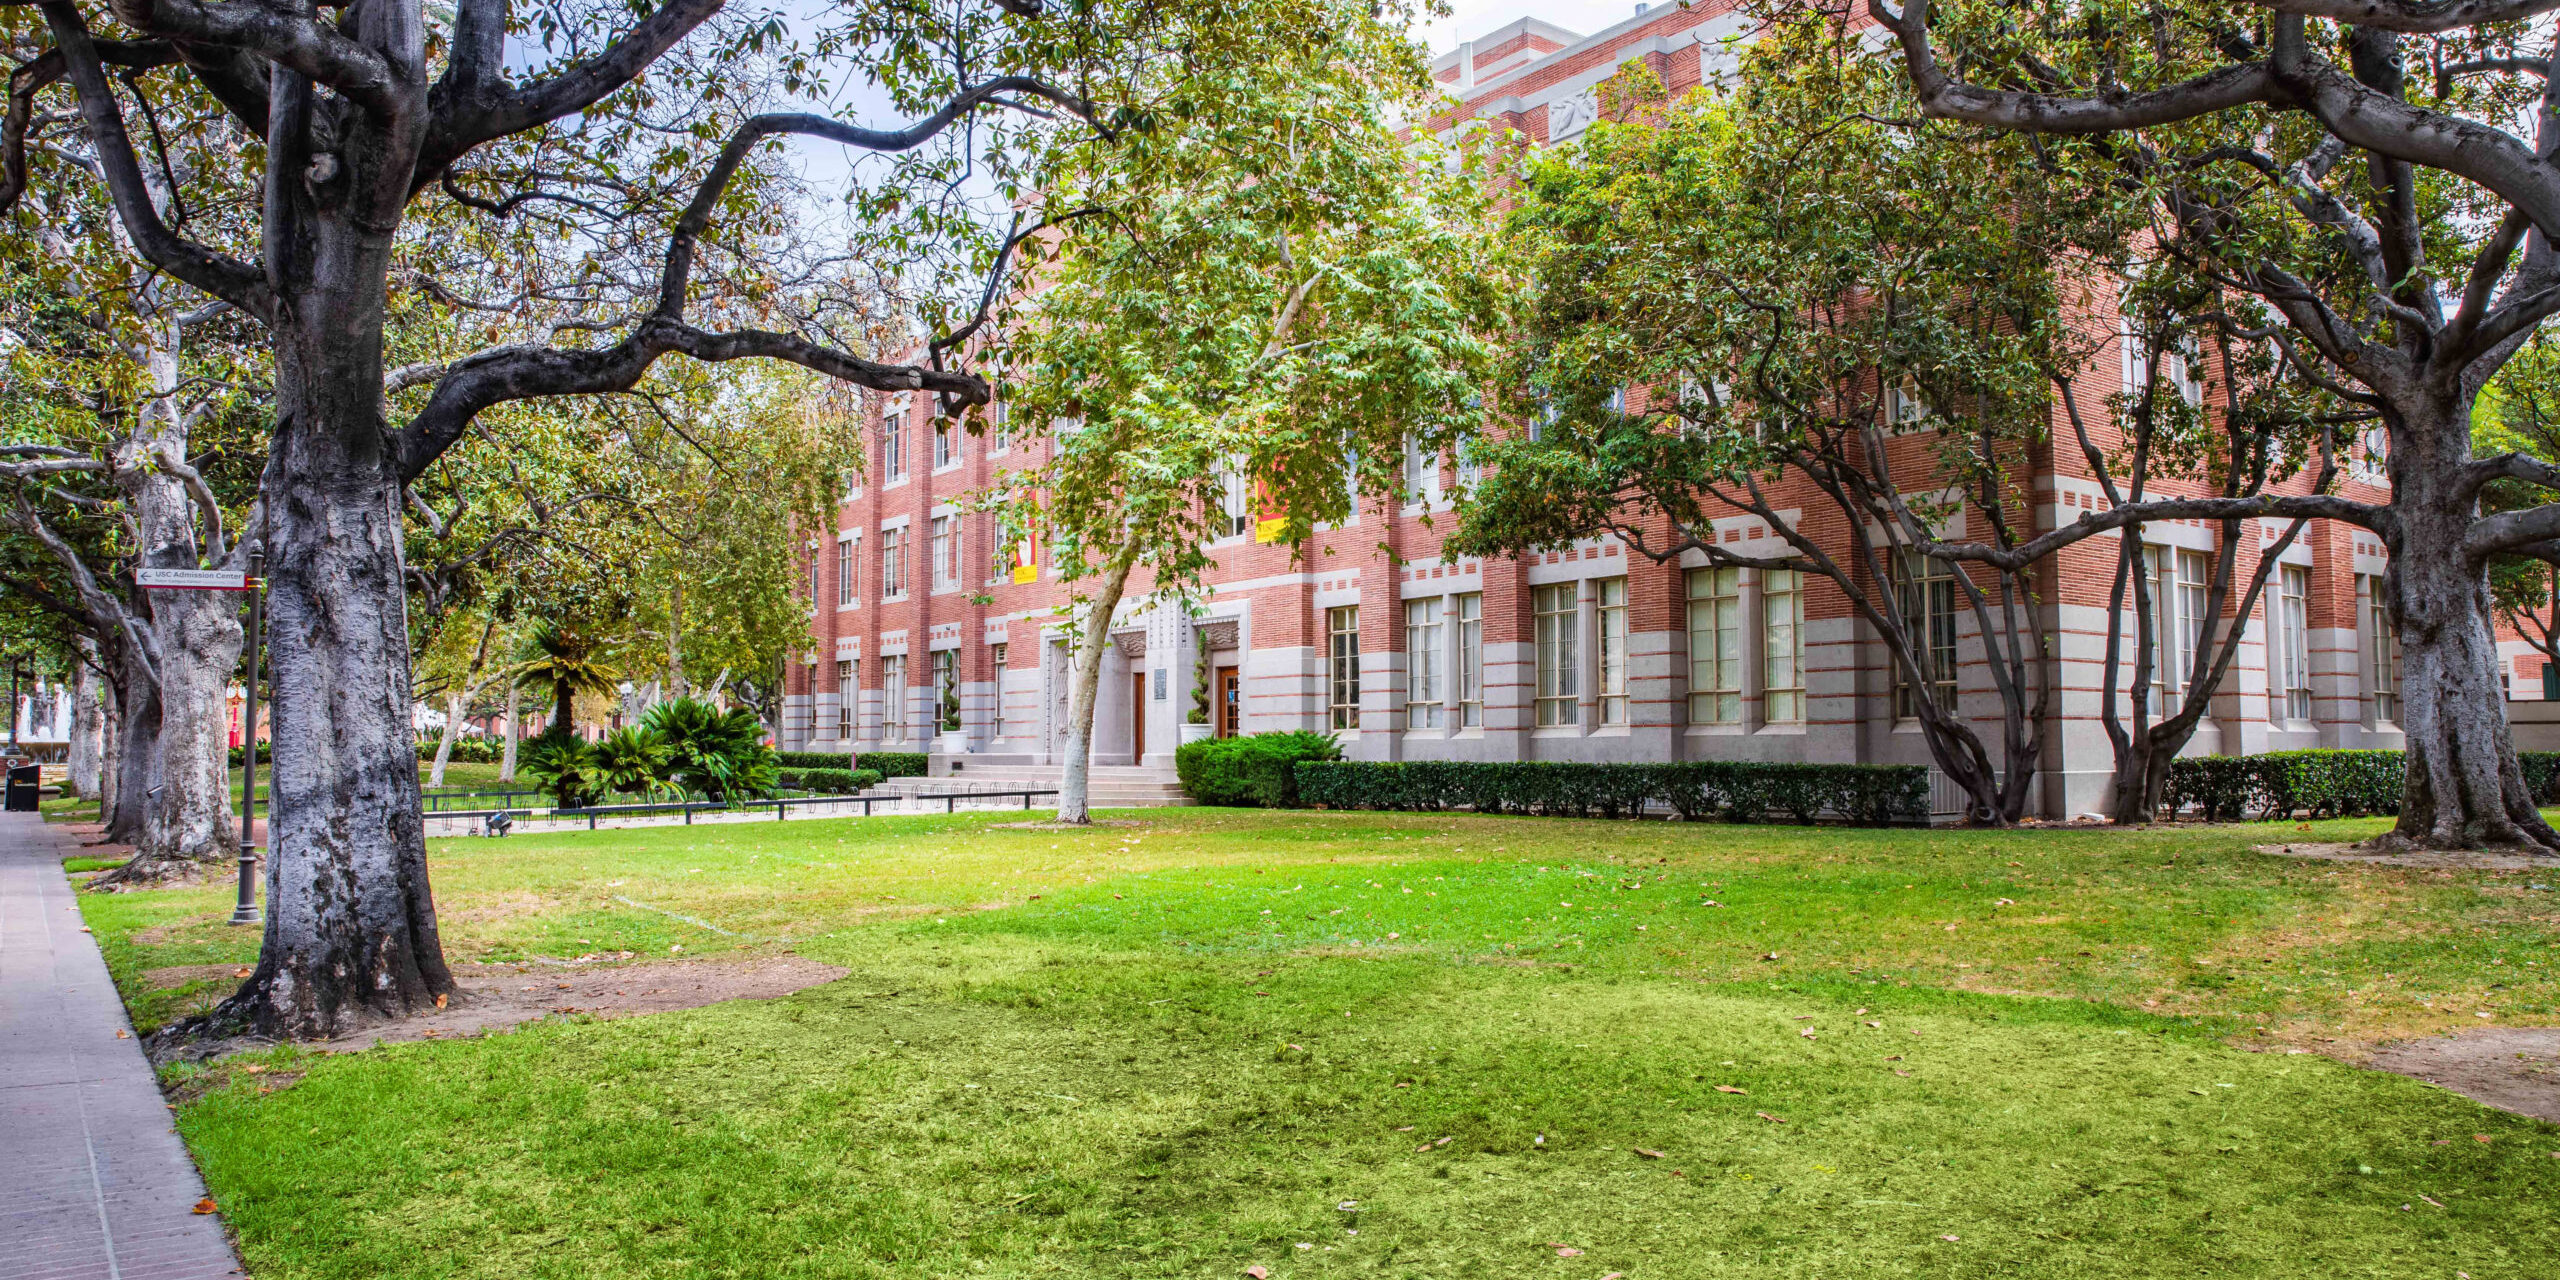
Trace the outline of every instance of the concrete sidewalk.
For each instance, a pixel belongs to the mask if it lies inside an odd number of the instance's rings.
[[[79,847],[74,835],[29,813],[0,813],[0,1280],[189,1280],[243,1275],[216,1217],[192,1212],[205,1193],[137,1040],[117,1036],[130,1027],[96,945],[84,929],[59,860]]]

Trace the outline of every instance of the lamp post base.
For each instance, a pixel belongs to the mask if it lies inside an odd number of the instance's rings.
[[[262,924],[262,914],[255,898],[256,866],[256,855],[252,847],[244,843],[241,849],[238,866],[238,896],[236,905],[228,923],[235,926]]]

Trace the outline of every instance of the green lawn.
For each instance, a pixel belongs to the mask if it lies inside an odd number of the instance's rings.
[[[257,1276],[1231,1276],[1259,1264],[1276,1276],[2364,1276],[2547,1276],[2560,1252],[2560,1130],[2296,1049],[2489,1022],[2551,1022],[2560,931],[2545,873],[2438,873],[2294,862],[2248,852],[2266,840],[2352,838],[2374,823],[2166,831],[1894,832],[1495,818],[1182,810],[1080,833],[1000,828],[1003,816],[822,821],[437,842],[434,867],[448,954],[469,959],[789,950],[851,968],[848,979],[788,999],[320,1058],[283,1051],[189,1077],[180,1122]],[[250,959],[218,889],[91,897],[83,905],[145,1024],[203,1004],[224,984],[144,993],[146,969]]]

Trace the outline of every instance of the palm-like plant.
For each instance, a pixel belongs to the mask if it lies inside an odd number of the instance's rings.
[[[594,744],[589,752],[600,787],[607,792],[632,793],[648,796],[654,793],[661,782],[670,757],[669,749],[659,735],[646,727],[634,726],[617,731]]]
[[[555,705],[548,734],[563,735],[570,733],[577,694],[605,695],[614,692],[623,676],[618,669],[595,659],[600,643],[588,633],[550,622],[538,623],[528,637],[524,657],[511,668],[511,676],[519,688],[548,689]]]
[[[595,747],[567,733],[546,734],[524,744],[519,753],[519,772],[533,781],[537,789],[551,796],[556,807],[579,808],[592,804],[600,791],[601,776]]]
[[[667,747],[666,774],[683,786],[701,791],[708,798],[722,801],[772,792],[777,780],[773,752],[762,743],[763,726],[753,713],[743,709],[721,712],[693,698],[675,698],[655,705],[644,716],[640,727],[655,734]]]

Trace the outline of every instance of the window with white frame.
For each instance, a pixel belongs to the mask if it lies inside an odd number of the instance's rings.
[[[1742,718],[1743,624],[1740,569],[1728,567],[1690,569],[1685,576],[1690,667],[1689,716],[1691,724],[1739,724]]]
[[[951,418],[938,415],[933,421],[933,469],[939,471],[956,465],[960,459],[959,435]]]
[[[1764,570],[1762,588],[1764,663],[1763,718],[1770,723],[1800,723],[1804,718],[1805,697],[1802,658],[1805,583],[1800,570]]]
[[[1562,583],[1532,588],[1533,628],[1536,674],[1535,705],[1537,725],[1543,728],[1578,725],[1578,583]]]
[[[839,698],[839,712],[835,734],[840,741],[854,738],[859,689],[855,685],[854,662],[839,659],[835,665]]]
[[[2350,470],[2360,478],[2372,482],[2382,482],[2388,480],[2389,435],[2387,426],[2373,426],[2359,433],[2357,444],[2351,454]]]
[[[1595,584],[1598,697],[1600,724],[1605,725],[1628,724],[1628,619],[1627,578],[1622,576],[1598,580]]]
[[[2374,720],[2378,723],[2396,723],[2398,707],[2396,675],[2400,659],[2400,644],[2396,629],[2391,622],[2388,599],[2384,592],[2384,579],[2378,575],[2363,575],[2367,624],[2365,652],[2366,685],[2372,696]]]
[[[906,657],[901,654],[881,657],[881,680],[883,696],[882,740],[894,743],[905,741],[907,732],[908,692],[906,686]]]
[[[955,590],[960,586],[960,520],[956,514],[932,517],[929,531],[931,568],[933,576],[933,591]]]
[[[1220,507],[1217,534],[1223,538],[1242,537],[1252,533],[1254,524],[1251,483],[1242,463],[1238,461],[1223,469],[1220,476]]]
[[[808,593],[810,609],[814,613],[822,597],[823,559],[813,550],[810,558],[808,574]]]
[[[2171,662],[2169,639],[2174,608],[2173,587],[2174,560],[2169,549],[2161,545],[2147,544],[2142,547],[2142,567],[2148,612],[2150,682],[2146,687],[2151,715],[2160,714],[2176,684]]]
[[[934,700],[933,715],[938,732],[956,732],[961,728],[956,649],[939,649],[930,654],[931,687]]]
[[[2279,566],[2279,594],[2273,604],[2270,685],[2270,718],[2298,722],[2309,721],[2311,713],[2308,636],[2310,577],[2308,568],[2295,565]]]
[[[907,592],[906,567],[904,559],[905,526],[883,529],[881,539],[881,588],[883,601],[892,601],[904,598]]]
[[[1895,559],[1899,617],[1920,671],[1921,683],[1915,684],[1900,662],[1896,662],[1896,715],[1905,720],[1919,717],[1922,699],[1934,699],[1937,705],[1952,712],[1957,702],[1956,587],[1947,562],[1906,548]]]
[[[1404,502],[1425,504],[1437,500],[1439,488],[1438,455],[1426,448],[1418,437],[1408,436],[1404,442]]]
[[[2195,370],[2199,362],[2190,341],[2180,340],[2159,352],[2158,373],[2163,388],[2188,405],[2202,407],[2205,399],[2205,386]],[[2150,345],[2129,319],[2119,319],[2119,335],[2122,354],[2124,392],[2129,397],[2139,397],[2152,374]]]
[[[989,455],[1003,455],[1010,450],[1009,406],[1000,400],[989,407],[987,417],[989,428]]]
[[[905,441],[906,437],[905,406],[902,400],[893,400],[882,426],[881,464],[884,475],[892,482],[904,479],[906,474]]]
[[[2176,553],[2176,582],[2177,618],[2173,633],[2176,642],[2172,651],[2172,681],[2183,690],[2195,668],[2198,653],[2204,646],[2212,561],[2206,553],[2194,550],[2181,550]]]
[[[1404,610],[1407,673],[1406,690],[1406,728],[1411,729],[1437,729],[1445,726],[1444,688],[1440,673],[1444,632],[1444,601],[1438,596],[1405,601]]]
[[[998,718],[1000,726],[1002,715],[1002,698],[1009,656],[1009,642],[997,641],[990,644],[993,680],[998,698]]]
[[[1457,439],[1453,447],[1455,462],[1455,483],[1460,492],[1472,491],[1482,479],[1482,466],[1477,453],[1477,446],[1472,435]]]
[[[857,580],[856,565],[858,541],[851,537],[839,538],[836,544],[837,604],[841,609],[854,606],[857,599],[856,584]]]
[[[1453,597],[1457,646],[1456,692],[1458,699],[1458,726],[1476,727],[1482,724],[1482,593],[1465,593]]]
[[[1356,730],[1358,726],[1360,688],[1359,663],[1358,605],[1332,607],[1327,610],[1329,675],[1328,700],[1330,726],[1337,730]]]
[[[1886,424],[1897,427],[1919,423],[1930,416],[1931,410],[1923,396],[1916,376],[1906,375],[1886,388],[1884,409]]]

